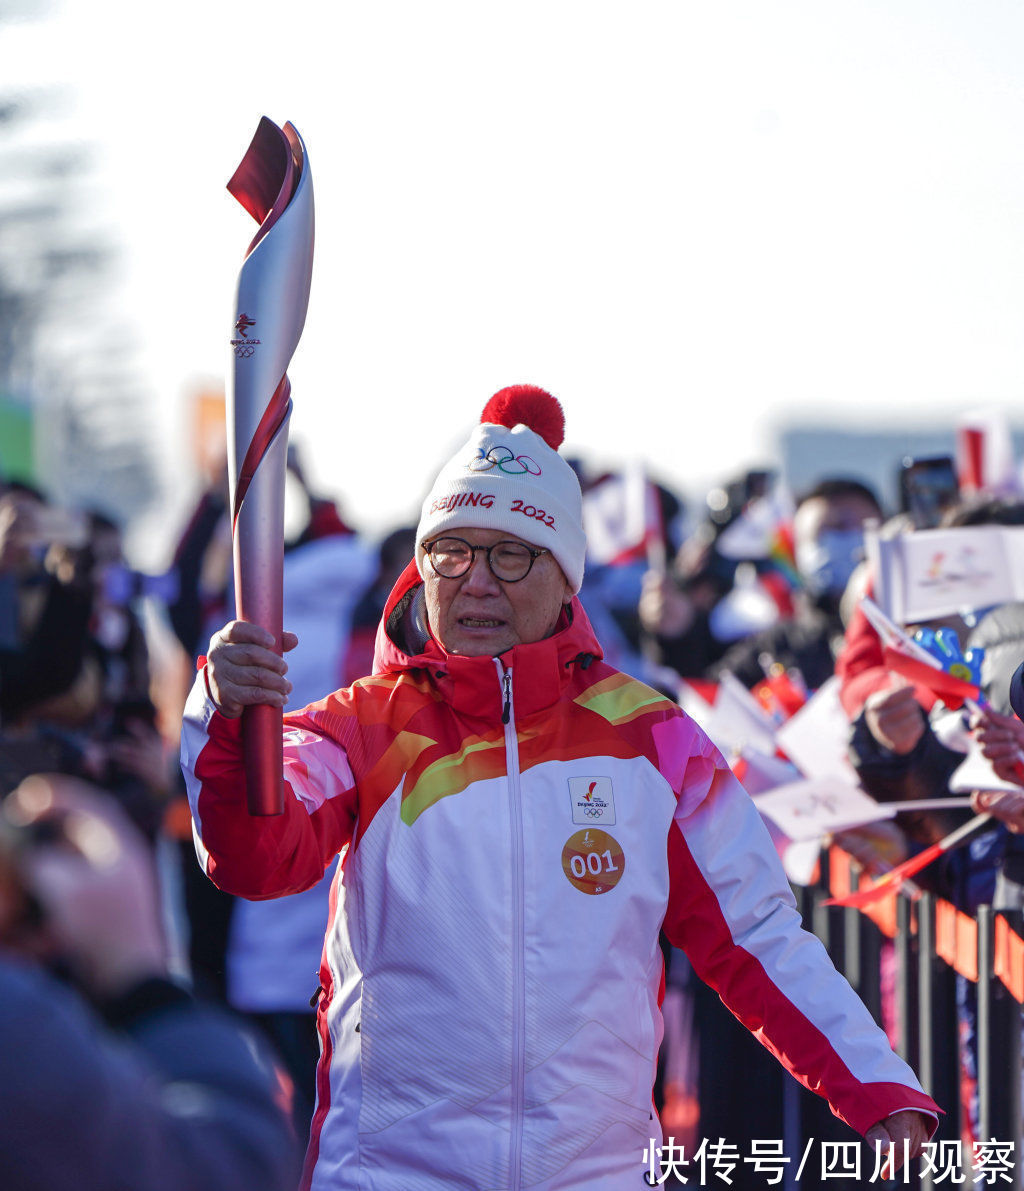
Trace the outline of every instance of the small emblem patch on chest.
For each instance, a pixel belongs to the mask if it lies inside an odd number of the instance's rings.
[[[568,780],[573,824],[592,826],[602,824],[614,825],[616,821],[613,788],[609,777],[575,777]]]
[[[569,882],[581,892],[592,895],[602,894],[614,888],[622,877],[625,866],[625,858],[621,847],[613,837],[600,829],[589,828],[576,833],[567,840],[562,853],[562,868]]]

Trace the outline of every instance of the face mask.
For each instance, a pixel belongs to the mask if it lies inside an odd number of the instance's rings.
[[[812,597],[831,596],[838,597],[842,595],[851,576],[864,556],[864,534],[859,530],[824,530],[814,542],[798,544],[796,548],[796,563],[807,591]]]

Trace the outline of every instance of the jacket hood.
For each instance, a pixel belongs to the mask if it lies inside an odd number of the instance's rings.
[[[404,613],[423,582],[412,560],[393,587],[377,630],[373,668],[374,676],[417,670],[426,670],[442,697],[463,713],[478,713],[490,719],[493,712],[501,713],[501,701],[496,660],[490,656],[466,656],[449,654],[431,634],[420,652],[408,653],[397,631]],[[558,629],[549,637],[534,643],[517,645],[499,656],[501,667],[513,673],[513,696],[517,715],[529,714],[555,702],[568,682],[576,665],[586,668],[604,655],[578,597],[574,597],[561,617]]]

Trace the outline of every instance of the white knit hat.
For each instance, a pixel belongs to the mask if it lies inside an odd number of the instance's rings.
[[[517,385],[501,390],[490,399],[470,439],[442,469],[423,504],[417,535],[417,565],[422,576],[427,562],[423,545],[448,530],[470,526],[504,532],[552,552],[575,594],[583,581],[586,541],[582,524],[582,495],[576,473],[556,451],[564,436],[564,417],[558,401],[546,391],[530,385]]]

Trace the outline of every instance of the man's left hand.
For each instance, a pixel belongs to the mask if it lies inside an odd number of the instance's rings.
[[[865,1134],[865,1141],[873,1148],[878,1145],[884,1155],[893,1144],[893,1158],[892,1169],[884,1168],[881,1174],[883,1178],[891,1178],[902,1165],[905,1156],[912,1159],[920,1155],[935,1126],[934,1118],[928,1114],[909,1109],[894,1113],[870,1128]],[[904,1141],[908,1142],[905,1154]]]

